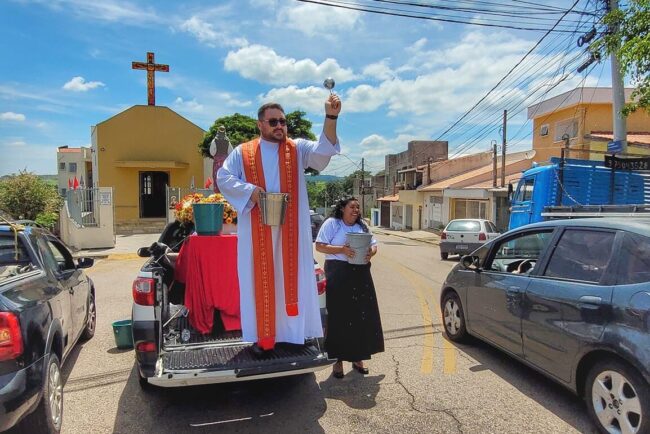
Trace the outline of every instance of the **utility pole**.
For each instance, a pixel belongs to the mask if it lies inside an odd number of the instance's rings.
[[[505,181],[506,159],[506,138],[507,116],[507,110],[504,110],[503,115],[503,125],[502,129],[503,133],[502,138],[502,161],[501,168],[502,166],[501,177],[501,188],[505,187]]]
[[[613,142],[621,141],[623,154],[627,152],[627,133],[626,120],[622,113],[622,110],[625,104],[625,98],[623,78],[620,72],[620,61],[615,53],[610,56],[611,64],[612,87],[613,105]],[[618,10],[618,0],[609,0],[610,11]],[[619,29],[610,29],[615,32]]]
[[[496,188],[497,186],[497,155],[498,157],[497,150],[497,142],[496,140],[492,140],[493,150],[493,187]]]
[[[361,212],[362,218],[365,218],[365,211],[364,213],[365,207],[365,179],[364,162],[364,158],[362,158],[361,165],[361,184],[360,188],[361,194]]]

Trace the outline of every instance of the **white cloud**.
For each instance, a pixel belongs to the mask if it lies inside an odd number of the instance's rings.
[[[388,58],[368,65],[363,69],[363,75],[367,77],[374,78],[380,80],[385,80],[390,79],[395,77],[395,74],[390,67]]]
[[[288,28],[297,30],[302,33],[310,37],[316,37],[328,39],[334,39],[341,35],[354,29],[360,25],[361,17],[361,13],[357,11],[316,5],[316,4],[296,4],[293,2],[288,6],[284,7],[278,11],[277,18],[277,22],[282,24]]]
[[[196,16],[194,16],[180,23],[179,29],[189,33],[195,37],[200,42],[212,47],[222,46],[237,47],[242,47],[248,45],[246,38],[240,37],[232,37],[226,32],[215,30],[214,25]]]
[[[278,55],[272,48],[260,45],[251,45],[228,53],[224,63],[226,70],[239,73],[243,77],[265,83],[276,85],[285,85],[304,82],[321,82],[324,77],[332,77],[339,83],[355,79],[355,75],[351,69],[342,68],[335,59],[329,58],[318,64],[311,59],[305,59],[297,60],[293,58]]]
[[[11,148],[21,148],[27,146],[27,144],[25,141],[21,140],[16,140],[14,141],[13,141],[6,143],[6,147],[7,146]]]
[[[204,108],[203,104],[198,103],[196,99],[193,99],[188,101],[182,100],[184,99],[178,96],[174,102],[174,108],[180,111],[193,112],[199,112],[199,113],[203,112]]]
[[[84,78],[80,76],[75,76],[71,80],[64,84],[63,89],[76,92],[85,92],[92,89],[105,86],[105,84],[98,81],[94,81],[86,82]]]
[[[3,112],[5,113],[0,113],[0,121],[11,121],[22,122],[26,120],[26,116],[23,114],[11,112]]]
[[[59,12],[72,13],[82,18],[91,20],[127,23],[134,25],[143,25],[153,23],[161,23],[165,20],[158,15],[156,11],[152,8],[143,8],[129,1],[117,0],[88,1],[86,0],[22,0],[23,3],[29,3],[40,4]]]
[[[289,86],[284,88],[279,88],[273,89],[264,95],[259,96],[260,103],[273,102],[279,103],[284,107],[285,111],[290,112],[296,110],[302,110],[308,113],[317,114],[324,114],[324,103],[327,98],[328,92],[323,88],[311,86],[306,88],[299,88],[295,86]]]

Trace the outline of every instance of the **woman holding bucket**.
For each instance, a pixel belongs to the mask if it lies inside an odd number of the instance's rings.
[[[330,358],[337,358],[338,362],[333,367],[333,377],[344,378],[343,361],[352,362],[352,367],[361,374],[368,374],[368,368],[364,366],[364,360],[369,360],[372,354],[384,351],[383,334],[375,290],[370,270],[370,259],[377,253],[377,243],[361,218],[359,203],[356,198],[347,198],[338,202],[330,218],[323,223],[316,239],[316,250],[326,254],[324,268],[327,281],[326,297],[328,314],[327,329],[325,345]]]

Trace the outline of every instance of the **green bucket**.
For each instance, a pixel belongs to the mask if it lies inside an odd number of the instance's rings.
[[[112,323],[116,345],[120,349],[127,349],[133,347],[132,322],[129,318],[126,320],[119,320]]]
[[[196,232],[200,235],[217,235],[222,231],[223,221],[224,203],[193,203],[193,212]]]

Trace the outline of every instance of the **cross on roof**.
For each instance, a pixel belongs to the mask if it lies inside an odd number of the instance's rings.
[[[154,63],[154,52],[147,52],[147,63],[139,62],[132,62],[132,69],[142,69],[147,70],[147,77],[148,99],[148,105],[155,105],[155,71],[169,72],[169,65],[157,64]]]

